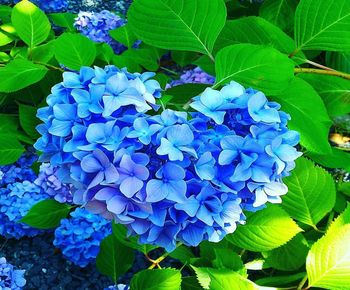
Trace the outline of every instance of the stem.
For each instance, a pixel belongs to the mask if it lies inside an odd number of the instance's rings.
[[[304,285],[306,282],[308,278],[308,277],[306,274],[299,284],[297,288],[297,290],[302,290],[304,286]]]
[[[346,79],[350,80],[350,74],[345,73],[331,70],[318,69],[308,68],[295,68],[294,71],[296,73],[306,73],[321,74],[326,75],[337,76]]]
[[[160,66],[161,69],[170,73],[174,75],[179,76],[177,75],[179,74],[174,71],[162,66]]]
[[[319,68],[326,70],[333,71],[337,71],[333,69],[328,67],[312,61],[310,60],[304,59],[305,62]]]
[[[35,61],[34,63],[38,64],[43,65],[54,70],[58,70],[62,72],[64,72],[64,70],[62,68],[58,67],[45,63]]]
[[[156,267],[159,267],[157,268],[161,269],[161,266],[158,264],[160,263],[168,256],[169,256],[170,253],[167,252],[160,257],[155,260],[149,259],[152,263],[152,265],[147,269],[152,269]],[[180,242],[176,245],[176,249],[177,248],[183,244]],[[148,255],[145,256],[148,257]]]
[[[299,48],[296,48],[293,52],[289,54],[289,58],[291,58],[297,54],[300,50]]]
[[[213,55],[210,53],[208,53],[208,57],[209,57],[211,61],[215,63],[215,59]]]

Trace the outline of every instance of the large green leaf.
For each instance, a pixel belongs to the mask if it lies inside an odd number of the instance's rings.
[[[209,55],[211,55],[215,41],[217,37],[224,25],[226,18],[226,9],[223,0],[138,0],[133,3],[128,13],[128,21],[132,29],[138,38],[147,43],[154,46],[166,49],[193,51],[200,52]]]
[[[61,27],[66,28],[70,31],[75,31],[74,22],[75,17],[76,19],[76,15],[71,13],[65,12],[63,13],[57,13],[49,14],[50,19],[51,19],[54,24]]]
[[[39,120],[36,118],[37,108],[30,106],[22,104],[20,104],[19,107],[19,118],[21,126],[26,133],[32,138],[36,138],[39,136],[38,133],[35,128],[39,123]]]
[[[227,240],[238,246],[245,249],[256,252],[263,251],[268,251],[279,247],[283,245],[293,238],[296,234],[300,232],[301,230],[293,220],[288,215],[284,210],[277,206],[270,206],[249,216],[248,216],[246,225],[238,227],[234,233],[227,236]]]
[[[99,271],[103,274],[109,276],[115,283],[119,276],[123,274],[130,269],[133,264],[134,260],[134,251],[121,243],[118,240],[112,233],[104,239],[101,243],[100,250],[96,259],[96,265]]]
[[[283,198],[282,207],[288,212],[291,217],[305,224],[315,227],[320,220],[332,209],[335,203],[336,192],[335,191],[335,184],[331,175],[322,168],[317,166],[311,161],[305,158],[299,158],[296,162],[296,168],[292,171],[292,175],[284,179],[284,181],[288,187],[288,192]]]
[[[129,24],[127,24],[110,31],[109,32],[109,33],[112,38],[123,44],[129,48],[130,48],[134,45],[137,40],[137,38],[132,31],[129,26]]]
[[[330,67],[339,71],[350,73],[350,52],[333,52],[327,51],[326,54],[326,65]]]
[[[29,1],[21,1],[17,4],[15,6],[12,11],[12,23],[14,26],[18,35],[29,47],[33,47],[45,41],[50,33],[51,27],[50,23],[45,13],[36,6]]]
[[[4,67],[0,67],[0,92],[14,92],[26,87],[39,81],[44,77],[48,70],[45,66],[35,64],[27,60],[21,59],[15,59]]]
[[[179,270],[171,269],[158,269],[156,270],[144,270],[134,275],[131,281],[130,285],[130,289],[135,290],[160,290],[164,289],[169,290],[180,290],[181,282],[181,274]]]
[[[234,80],[239,82],[244,85],[253,87],[255,89],[262,90],[265,94],[272,95],[278,94],[287,87],[294,74],[294,66],[292,61],[285,55],[273,48],[259,45],[247,44],[237,44],[226,47],[219,51],[216,57],[215,69],[216,71],[216,82],[215,87],[227,84],[229,81]]]
[[[293,30],[294,19],[295,9],[298,3],[294,0],[265,0],[259,11],[259,15],[282,29],[283,31],[290,32]]]
[[[11,132],[3,134],[0,134],[0,165],[3,165],[10,164],[18,160],[18,159],[24,151],[25,151],[23,146],[19,142],[14,135],[15,132],[9,133]]]
[[[311,50],[350,51],[350,1],[346,0],[301,0],[297,8],[295,16],[295,37],[298,49]]]
[[[78,70],[83,66],[89,66],[93,63],[96,56],[96,49],[95,45],[91,40],[84,36],[79,34],[68,33],[64,33],[60,36],[59,36],[55,42],[55,55],[58,62],[66,66],[71,69]]]
[[[32,227],[42,229],[49,229],[57,227],[60,223],[61,219],[66,218],[72,208],[73,207],[67,204],[60,203],[52,199],[48,199],[39,202],[33,206],[30,210],[20,221]]]
[[[309,74],[300,74],[300,77],[306,81],[314,87],[314,88],[322,98],[326,106],[328,112],[330,116],[339,116],[344,115],[350,112],[350,81],[334,76],[323,75]]]
[[[313,87],[303,80],[299,78],[296,78],[291,81],[289,85],[285,91],[277,96],[272,98],[281,104],[284,111],[291,115],[291,119],[288,123],[289,128],[298,131],[301,136],[301,144],[311,151],[321,154],[328,154],[332,152],[328,140],[329,129],[331,125],[331,120],[330,120],[324,104],[321,98],[313,88]]]
[[[314,160],[316,162],[326,167],[331,168],[342,168],[350,172],[350,154],[339,149],[332,147],[332,150],[330,154],[322,155],[309,152],[308,151],[308,156]]]
[[[350,225],[344,225],[336,230],[328,233],[316,242],[311,248],[306,261],[306,266],[309,282],[308,288],[314,287],[318,287],[326,289],[339,290],[349,289],[350,279],[350,252],[349,248],[350,234]]]
[[[302,234],[297,234],[295,237],[284,245],[271,251],[266,254],[266,263],[270,266],[276,269],[284,271],[293,271],[299,269],[305,262],[307,254],[309,250],[309,247],[306,240]]]
[[[279,28],[264,19],[260,17],[251,16],[249,17],[245,17],[234,20],[227,21],[216,42],[215,49],[219,49],[229,45],[241,43],[247,43],[265,45],[271,46],[284,53],[289,54],[296,48],[294,40]]]
[[[327,230],[327,234],[331,233],[332,232],[336,233],[343,225],[350,224],[350,204],[348,204],[346,209],[333,221]]]

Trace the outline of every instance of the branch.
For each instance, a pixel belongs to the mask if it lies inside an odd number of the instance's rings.
[[[350,74],[345,73],[331,70],[316,69],[310,68],[295,68],[294,71],[296,73],[306,73],[319,74],[335,76],[340,77],[345,79],[350,80]]]

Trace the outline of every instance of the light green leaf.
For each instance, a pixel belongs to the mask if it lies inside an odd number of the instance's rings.
[[[0,46],[4,46],[12,42],[12,41],[16,38],[11,35],[7,33],[0,30]]]
[[[245,17],[234,20],[227,21],[216,42],[215,49],[220,49],[229,45],[243,43],[247,43],[270,46],[286,54],[290,54],[296,47],[293,39],[284,32],[281,29],[260,17],[250,16],[249,17]],[[302,53],[298,56],[306,58]]]
[[[170,290],[180,290],[181,282],[181,274],[179,270],[171,269],[158,269],[156,270],[144,270],[134,275],[131,281],[130,285],[130,289],[135,290],[159,290],[163,289]]]
[[[31,56],[33,61],[44,63],[48,63],[54,56],[54,41],[51,41],[43,45],[38,46],[32,49],[32,56]]]
[[[343,226],[347,224],[350,224],[350,204],[348,204],[346,209],[332,222],[330,226],[327,230],[327,234],[331,234],[331,232],[334,232],[336,235],[336,231],[337,231]]]
[[[284,245],[271,251],[266,254],[267,258],[266,259],[266,263],[270,266],[276,269],[284,271],[293,271],[299,269],[305,262],[309,249],[308,243],[302,234],[297,234],[295,237]]]
[[[217,37],[224,25],[226,18],[226,9],[223,0],[155,0],[151,1],[147,0],[138,0],[133,3],[128,13],[128,21],[133,31],[139,39],[151,45],[165,49],[193,51],[203,53],[211,56],[215,41]]]
[[[103,239],[100,246],[100,250],[96,259],[96,265],[98,270],[103,274],[108,276],[116,283],[119,276],[125,273],[130,269],[133,264],[134,260],[134,251],[118,241],[118,239],[112,234]]]
[[[326,54],[326,65],[329,67],[343,72],[350,73],[350,52],[333,52],[327,51]]]
[[[55,13],[49,14],[49,17],[55,25],[65,28],[66,28],[70,31],[75,31],[74,24],[74,20],[76,17],[76,15],[71,13],[65,12],[63,13]]]
[[[21,126],[23,129],[28,135],[29,136],[34,139],[38,137],[39,135],[35,128],[39,123],[39,120],[36,118],[37,108],[30,106],[22,104],[20,104],[19,107],[19,118]]]
[[[95,45],[91,40],[84,36],[79,34],[64,33],[58,37],[55,42],[55,55],[58,62],[66,66],[71,69],[78,70],[83,66],[89,66],[93,63],[96,56],[96,49]]]
[[[334,76],[323,75],[309,74],[300,74],[299,76],[313,86],[314,88],[322,98],[326,106],[328,112],[330,116],[339,116],[344,115],[350,112],[350,81]]]
[[[317,166],[311,161],[305,158],[300,158],[296,160],[296,167],[292,172],[291,176],[286,177],[284,181],[290,191],[283,197],[282,207],[288,212],[291,217],[305,224],[315,227],[320,220],[332,209],[335,203],[336,192],[335,189],[335,184],[331,175],[322,168]]]
[[[216,57],[215,69],[216,71],[216,82],[215,87],[227,84],[229,81],[234,80],[241,83],[246,86],[263,91],[266,95],[274,95],[279,93],[285,89],[294,75],[294,64],[289,58],[273,48],[259,45],[247,44],[237,44],[226,47],[219,51]]]
[[[277,206],[270,206],[265,209],[248,216],[246,225],[238,226],[235,232],[227,236],[227,240],[238,246],[245,249],[256,252],[263,251],[268,251],[279,247],[283,245],[293,238],[298,233],[302,231],[293,220],[288,215],[284,210]]]
[[[350,1],[346,0],[301,0],[297,8],[295,16],[295,37],[298,49],[311,50],[350,51]]]
[[[27,60],[21,59],[15,59],[7,64],[5,67],[0,67],[0,92],[14,92],[26,87],[39,81],[44,77],[48,70],[45,66],[35,64]]]
[[[307,148],[310,151],[320,154],[328,154],[332,152],[328,140],[329,129],[332,123],[328,115],[324,104],[322,100],[315,90],[305,81],[296,77],[282,93],[273,97],[274,100],[281,104],[282,110],[291,115],[291,119],[288,123],[288,127],[299,132],[301,137],[301,144]]]
[[[45,41],[50,33],[51,27],[50,23],[45,13],[36,6],[29,1],[24,0],[16,4],[12,11],[12,23],[14,26],[19,37],[31,48]]]
[[[314,287],[318,287],[326,289],[339,290],[348,289],[350,282],[350,252],[349,248],[350,234],[350,225],[344,225],[335,231],[331,231],[324,236],[315,243],[313,245],[307,257],[306,266],[309,282],[308,288]]]
[[[294,16],[297,3],[295,0],[265,0],[262,5],[259,11],[259,15],[288,33],[293,32]]]
[[[18,159],[25,150],[24,149],[24,148],[19,141],[15,138],[14,137],[13,133],[3,134],[1,132],[0,137],[0,165],[3,165],[10,164],[18,160]]]
[[[213,263],[213,267],[220,269],[220,268],[224,268],[229,269],[233,271],[238,271],[242,272],[239,274],[246,274],[242,260],[240,256],[230,248],[216,248],[214,249],[215,253],[215,259],[211,262]]]
[[[29,212],[19,221],[26,224],[32,227],[40,229],[49,229],[57,227],[60,223],[61,219],[66,218],[71,210],[72,206],[68,205],[69,204],[60,203],[52,199],[48,199],[39,202],[32,207]]]

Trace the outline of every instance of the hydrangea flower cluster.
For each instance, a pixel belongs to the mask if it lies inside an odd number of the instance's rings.
[[[9,264],[3,256],[1,259],[0,257],[0,289],[7,290],[22,290],[26,283],[24,276],[25,271],[23,270],[18,270],[13,267],[13,265]]]
[[[35,161],[39,158],[31,152],[29,151],[21,155],[21,157],[14,163],[9,165],[0,166],[0,187],[5,187],[9,184],[26,180],[32,182],[35,180],[36,176],[35,172],[30,168]]]
[[[44,163],[40,166],[38,178],[33,182],[39,186],[52,198],[61,203],[73,203],[73,196],[70,190],[70,186],[61,182],[57,175],[58,168],[55,168],[48,163]]]
[[[111,226],[111,222],[98,215],[93,214],[84,209],[78,208],[70,214],[72,218],[61,220],[61,224],[55,231],[54,245],[59,248],[68,260],[81,267],[85,267],[90,263],[94,261],[98,254],[101,241],[112,232]]]
[[[299,141],[299,134],[286,128],[289,116],[280,110],[279,104],[267,100],[264,94],[232,82],[219,91],[207,88],[203,94],[195,98],[191,105],[196,111],[190,114],[169,110],[153,116],[145,113],[155,107],[155,98],[160,97],[160,85],[155,81],[149,79],[153,74],[131,74],[113,67],[90,69],[85,67],[78,73],[66,72],[62,83],[55,86],[47,100],[49,106],[38,111],[38,117],[45,123],[38,126],[38,131],[43,135],[36,143],[36,148],[42,151],[41,160],[59,167],[59,176],[66,177],[65,182],[72,184],[73,195],[92,212],[126,225],[130,234],[139,235],[139,242],[161,246],[171,252],[176,246],[176,240],[190,246],[196,246],[203,240],[217,242],[236,229],[237,223],[245,223],[242,209],[255,210],[262,208],[266,202],[281,202],[280,196],[286,193],[287,189],[282,180],[294,166],[294,160],[300,155],[294,147]]]
[[[125,20],[121,18],[117,15],[107,10],[104,10],[100,12],[79,12],[78,16],[75,20],[74,26],[84,35],[93,41],[100,43],[107,43],[112,47],[116,54],[122,53],[127,48],[122,44],[117,42],[109,35],[109,31],[125,25]]]
[[[200,67],[195,67],[194,69],[186,70],[181,74],[180,79],[174,80],[167,86],[170,87],[191,83],[208,84],[214,84],[216,78],[212,76],[203,71]]]
[[[40,230],[30,227],[23,223],[17,222],[27,214],[31,207],[40,201],[48,198],[47,194],[43,192],[41,188],[35,184],[27,180],[21,182],[17,182],[10,184],[5,188],[0,188],[0,235],[4,236],[7,238],[14,238],[18,239],[25,236],[32,237],[40,233]]]

